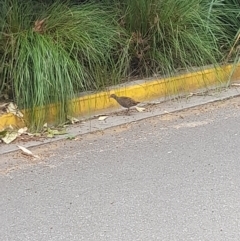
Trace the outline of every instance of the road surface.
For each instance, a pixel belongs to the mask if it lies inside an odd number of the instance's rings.
[[[139,240],[148,241],[152,240],[181,241],[240,241],[240,126],[240,97],[229,100],[206,105],[182,111],[172,114],[167,114],[108,129],[104,131],[80,136],[75,140],[67,140],[49,144],[30,149],[36,154],[40,156],[40,160],[30,158],[18,153],[0,156],[0,241],[41,241],[78,241],[83,240],[98,241],[107,240],[132,241]]]

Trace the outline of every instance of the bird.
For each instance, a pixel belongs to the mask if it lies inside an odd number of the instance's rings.
[[[118,103],[120,105],[125,108],[127,108],[127,113],[129,110],[129,108],[135,106],[141,102],[136,101],[129,97],[124,96],[120,96],[118,97],[117,95],[113,94],[111,94],[110,97],[111,98],[115,99]]]

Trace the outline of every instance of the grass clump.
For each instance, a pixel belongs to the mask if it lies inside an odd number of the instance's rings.
[[[189,1],[175,0],[162,1],[156,0],[125,0],[121,1],[115,1],[116,6],[121,7],[121,22],[131,36],[131,46],[130,50],[131,62],[131,72],[141,76],[151,76],[154,74],[171,74],[182,68],[187,68],[193,66],[201,66],[214,63],[215,64],[223,57],[223,53],[219,50],[219,38],[227,40],[216,13],[210,9],[210,4],[200,0],[187,0]]]
[[[46,4],[34,3],[31,1],[3,0],[0,11],[1,35],[0,33],[1,83],[2,89],[10,85],[15,100],[20,108],[29,109],[29,116],[32,129],[39,129],[48,113],[48,109],[36,113],[35,108],[41,108],[52,103],[58,103],[58,118],[59,122],[64,120],[71,110],[68,104],[69,99],[73,98],[78,91],[98,89],[105,83],[101,82],[108,72],[114,74],[115,79],[119,78],[124,70],[121,64],[116,57],[125,44],[119,36],[124,33],[114,21],[114,14],[108,10],[103,10],[102,5],[94,4],[72,5],[66,3],[56,2],[50,5]]]
[[[224,60],[226,62],[236,62],[236,61],[239,57],[240,37],[240,2],[237,0],[225,0],[224,2],[223,0],[224,7],[219,7],[218,10],[220,13],[220,18],[225,31],[227,37],[228,37],[230,45],[226,46],[226,43],[224,46],[224,42],[222,45],[226,51],[226,56]]]

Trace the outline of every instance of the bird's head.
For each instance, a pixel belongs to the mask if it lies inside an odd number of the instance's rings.
[[[114,94],[112,94],[111,93],[110,98],[112,98],[116,99],[118,97]]]

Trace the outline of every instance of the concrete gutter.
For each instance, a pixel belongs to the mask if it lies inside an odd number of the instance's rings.
[[[126,84],[119,85],[111,88],[107,91],[95,93],[85,94],[71,101],[71,103],[74,107],[74,116],[89,116],[100,111],[110,109],[119,108],[118,104],[113,100],[108,98],[111,93],[115,93],[118,95],[122,95],[132,97],[139,101],[150,101],[157,98],[172,96],[178,94],[188,93],[200,88],[207,88],[213,86],[224,86],[230,81],[234,81],[240,78],[240,64],[236,66],[229,65],[216,68],[209,68],[190,73],[186,73],[172,77],[160,78],[154,78],[136,81]],[[12,114],[7,114],[0,116],[0,130],[4,129],[10,125],[17,128],[24,127],[25,125],[24,121]],[[54,122],[57,114],[57,105],[51,105],[49,108],[49,115],[45,122]],[[22,113],[27,112],[23,110]]]
[[[194,92],[189,95],[181,96],[178,95],[178,99],[171,99],[171,96],[167,101],[165,97],[147,103],[143,102],[142,104],[146,108],[144,112],[137,112],[136,110],[132,110],[130,114],[126,116],[125,111],[123,113],[120,108],[118,112],[112,112],[112,110],[105,110],[101,113],[109,117],[103,121],[99,121],[98,118],[92,118],[73,125],[69,125],[67,129],[67,134],[63,135],[57,135],[52,138],[46,138],[27,141],[19,139],[17,142],[8,144],[0,144],[0,156],[9,153],[14,152],[19,150],[18,145],[30,148],[54,142],[63,140],[68,141],[74,141],[73,137],[83,138],[84,140],[86,134],[94,135],[97,132],[101,132],[101,133],[109,128],[114,128],[121,127],[117,130],[121,132],[121,128],[128,128],[129,124],[142,120],[168,114],[178,115],[177,112],[207,104],[225,100],[236,97],[240,97],[240,86],[236,85],[236,87],[211,89],[204,93],[204,89],[197,90],[197,92]],[[78,147],[81,149],[81,146]]]

